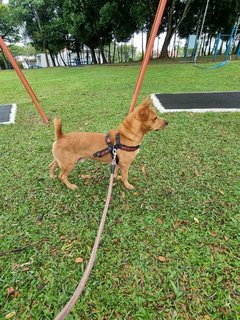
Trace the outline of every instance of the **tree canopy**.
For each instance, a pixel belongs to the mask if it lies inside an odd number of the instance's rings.
[[[74,51],[79,55],[84,44],[90,49],[93,62],[97,64],[98,60],[95,54],[95,49],[98,49],[101,54],[103,62],[107,62],[105,55],[104,47],[109,46],[113,42],[124,42],[130,39],[132,35],[136,32],[144,31],[149,35],[159,1],[154,0],[37,0],[9,0],[9,6],[0,4],[0,33],[5,37],[11,38],[18,34],[18,27],[23,28],[27,36],[31,38],[34,46],[38,49],[50,54],[51,58],[66,47]],[[163,56],[168,56],[168,48],[173,35],[177,34],[181,37],[185,37],[189,33],[196,33],[202,21],[204,11],[206,4],[206,0],[168,0],[161,26],[158,33],[161,34],[166,34],[161,54]],[[240,0],[210,0],[204,28],[204,32],[211,34],[215,34],[220,31],[227,32],[231,29],[240,14]]]
[[[4,39],[10,41],[12,41],[17,40],[18,36],[18,24],[15,18],[14,12],[7,6],[1,3],[0,4],[0,36]]]

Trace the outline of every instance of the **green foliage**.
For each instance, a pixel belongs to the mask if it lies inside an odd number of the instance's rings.
[[[68,318],[77,320],[102,319],[200,320],[239,319],[239,282],[239,243],[240,155],[239,135],[240,113],[209,113],[205,114],[178,113],[164,115],[170,125],[163,131],[149,133],[144,140],[140,152],[130,169],[129,180],[136,186],[134,191],[125,190],[119,181],[114,182],[113,196],[96,261],[85,290]],[[69,299],[81,277],[88,261],[99,223],[107,191],[110,172],[109,167],[89,161],[79,163],[69,178],[80,187],[75,193],[69,190],[58,180],[49,179],[48,165],[52,159],[51,149],[54,136],[52,119],[56,116],[62,116],[64,132],[76,130],[106,132],[111,128],[116,128],[127,114],[140,66],[135,64],[131,66],[91,66],[84,68],[64,68],[29,70],[24,71],[50,121],[49,125],[44,125],[14,71],[0,71],[0,103],[17,102],[18,110],[15,125],[0,126],[1,147],[0,154],[0,252],[33,244],[21,252],[0,257],[1,286],[0,295],[2,319],[15,313],[12,319],[53,319]],[[138,101],[153,92],[171,93],[180,92],[239,91],[240,73],[240,62],[234,61],[224,67],[210,71],[194,68],[190,65],[149,64]],[[83,258],[82,264],[74,261],[79,257]],[[7,294],[12,286],[16,293]],[[90,180],[79,176],[89,174]]]
[[[36,48],[44,51],[48,50],[50,54],[54,54],[58,52],[62,49],[66,47],[66,39],[67,31],[65,28],[62,15],[62,6],[61,1],[57,0],[30,0],[32,1],[24,0],[11,0],[10,3],[11,8],[16,12],[19,21],[25,25],[26,31],[28,35],[32,40]]]
[[[236,0],[227,1],[229,0],[220,1],[216,0],[210,0],[205,21],[203,32],[212,34],[213,35],[217,34],[220,32],[231,34],[231,30],[240,14],[240,1]],[[179,29],[179,35],[184,38],[188,34],[194,34],[199,30],[201,26],[206,5],[206,0],[193,0],[193,1],[186,19],[184,20]]]
[[[8,41],[13,41],[18,39],[18,25],[14,12],[11,10],[10,10],[8,6],[1,3],[0,4],[0,36],[4,39]]]
[[[104,46],[109,46],[112,41],[122,42],[129,40],[134,33],[141,30],[147,32],[147,36],[149,37],[159,2],[158,0],[136,0],[132,1],[128,0],[29,0],[10,0],[10,11],[7,6],[0,5],[0,14],[0,34],[6,30],[12,35],[17,22],[25,28],[27,34],[32,40],[36,48],[45,52],[49,52],[54,63],[53,56],[63,49],[67,48],[77,53],[79,59],[82,48],[86,45],[90,48],[94,63],[98,62],[94,49],[99,49],[104,63],[107,62],[104,50]],[[157,34],[166,32],[166,36],[164,42],[161,55],[164,57],[168,55],[168,48],[173,35],[176,31],[183,39],[189,33],[195,33],[199,30],[206,4],[206,0],[168,0],[161,24]],[[240,5],[238,0],[225,1],[212,0],[210,2],[204,28],[204,32],[211,34],[215,34],[220,31],[229,33],[233,25],[240,13]],[[6,26],[12,26],[10,32]],[[12,16],[17,18],[13,20]]]

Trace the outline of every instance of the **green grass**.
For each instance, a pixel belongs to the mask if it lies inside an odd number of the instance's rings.
[[[197,114],[182,113],[163,115],[171,123],[165,131],[147,134],[140,152],[130,170],[130,180],[135,186],[134,191],[128,191],[117,181],[114,187],[113,196],[95,265],[83,294],[68,319],[197,319],[201,320],[218,319],[240,319],[239,235],[240,173],[240,113]],[[16,125],[0,126],[0,252],[24,246],[29,243],[41,241],[21,252],[0,257],[0,289],[1,320],[14,311],[12,319],[53,319],[71,296],[85,269],[97,231],[107,191],[110,172],[109,167],[91,162],[80,163],[70,176],[71,182],[80,186],[76,192],[70,191],[58,180],[49,179],[48,164],[52,161],[51,148],[54,137],[52,119],[56,116],[62,116],[65,131],[81,130],[106,132],[112,128],[116,128],[128,111],[140,65],[129,66],[96,66],[80,68],[58,68],[24,71],[26,76],[38,96],[40,103],[50,120],[49,125],[44,125],[14,71],[0,71],[0,103],[18,103]],[[210,71],[194,68],[190,65],[150,64],[141,90],[139,100],[153,92],[181,92],[230,91],[239,90],[240,76],[240,62],[232,62],[224,67]],[[18,294],[7,296],[7,290],[12,286]],[[91,180],[81,179],[80,175],[91,175]],[[75,261],[78,256],[85,260],[78,265]],[[159,256],[165,257],[167,262],[160,262]]]

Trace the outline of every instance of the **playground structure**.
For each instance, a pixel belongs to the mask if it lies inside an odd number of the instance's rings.
[[[206,55],[206,51],[208,50],[208,56],[212,51],[215,62],[218,54],[222,52],[224,41],[226,44],[226,49],[224,53],[224,60],[219,64],[209,68],[208,69],[218,68],[226,64],[230,60],[232,59],[232,53],[235,46],[237,47],[236,54],[236,59],[238,59],[240,52],[240,35],[239,31],[240,20],[240,16],[238,17],[236,22],[233,27],[230,34],[222,34],[220,31],[215,39],[214,45],[212,47],[212,37],[206,37],[207,33],[203,34],[203,30],[207,14],[209,3],[210,0],[207,0],[205,9],[200,30],[200,32],[195,35],[188,35],[186,42],[186,46],[184,56],[184,62],[186,63],[190,54],[191,59],[195,66],[197,66],[197,61],[198,57],[202,55]],[[219,45],[222,40],[221,46]],[[237,40],[238,44],[236,45]]]
[[[240,46],[235,43],[240,41],[240,34],[237,34],[238,30],[236,26],[234,26],[231,31],[231,34],[222,34],[221,32],[216,36],[214,40],[214,44],[212,46],[212,41],[209,42],[205,34],[202,38],[198,37],[198,34],[194,35],[189,34],[186,40],[186,43],[184,55],[184,63],[191,62],[196,63],[199,56],[208,55],[212,55],[214,62],[220,54],[224,55],[224,63],[232,59],[233,48],[237,47],[236,54],[235,52],[235,57],[237,60],[240,56]],[[224,48],[224,42],[225,44],[225,51]]]
[[[46,124],[48,123],[48,119],[41,107],[35,94],[27,80],[16,62],[8,48],[1,36],[0,37],[0,47],[4,52],[8,58],[11,64],[15,70],[25,88],[32,100],[42,118],[43,122]]]

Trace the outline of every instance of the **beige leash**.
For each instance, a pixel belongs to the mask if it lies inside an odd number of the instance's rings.
[[[55,320],[62,320],[66,318],[77,301],[84,289],[87,281],[89,277],[91,271],[94,264],[95,259],[97,251],[101,238],[105,222],[108,209],[111,198],[112,191],[114,178],[114,173],[116,165],[116,156],[117,154],[116,149],[113,149],[113,158],[111,166],[111,173],[107,197],[104,208],[101,220],[98,231],[92,251],[91,256],[85,271],[80,282],[79,282],[78,286],[72,296],[68,302],[58,315],[56,316]]]

